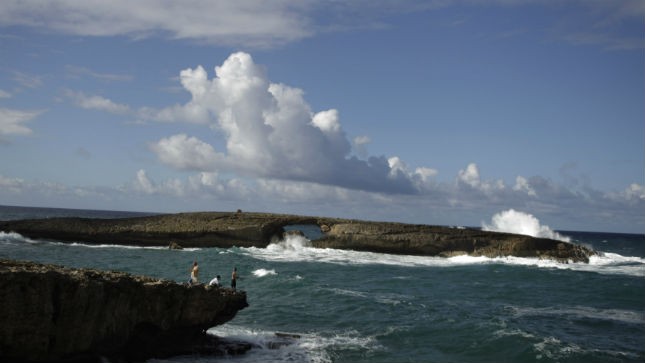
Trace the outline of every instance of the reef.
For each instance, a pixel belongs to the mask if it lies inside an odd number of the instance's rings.
[[[277,238],[281,238],[285,232],[284,226],[295,225],[316,225],[321,229],[322,237],[311,242],[314,247],[413,255],[442,256],[446,257],[461,254],[492,257],[509,256],[548,258],[564,262],[588,262],[589,256],[596,254],[593,250],[580,245],[549,239],[514,234],[483,231],[476,228],[456,228],[441,226],[355,220],[335,218],[244,212],[207,212],[168,214],[144,217],[115,219],[59,218],[7,221],[0,222],[0,231],[16,232],[33,239],[38,238],[98,244],[104,243],[149,246],[168,246],[170,242],[186,247],[265,247]]]
[[[153,357],[160,358],[184,354],[239,354],[251,349],[251,345],[243,342],[227,341],[206,333],[207,329],[232,320],[238,311],[248,306],[245,291],[199,285],[190,286],[144,276],[136,276],[121,272],[71,268],[20,261],[0,260],[0,362],[98,362],[106,358],[111,361],[142,361]]]

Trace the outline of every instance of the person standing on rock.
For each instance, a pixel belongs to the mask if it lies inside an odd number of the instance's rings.
[[[238,277],[237,273],[237,269],[238,268],[234,267],[231,277],[231,288],[235,290],[236,288],[236,281]]]
[[[199,269],[197,261],[194,261],[193,266],[191,270],[191,276],[189,282],[189,284],[196,284],[198,283]]]

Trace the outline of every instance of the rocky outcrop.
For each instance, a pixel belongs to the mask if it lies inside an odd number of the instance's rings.
[[[399,223],[365,222],[355,223],[337,223],[333,225],[323,238],[312,242],[314,246],[322,248],[334,248],[399,254],[403,253],[416,255],[442,256],[446,257],[465,254],[476,256],[498,257],[503,256],[534,257],[554,259],[563,262],[588,262],[588,258],[596,252],[582,246],[560,241],[523,235],[482,231],[478,229],[404,224]]]
[[[27,237],[53,239],[64,241],[81,241],[85,243],[102,243],[167,246],[171,240],[185,247],[265,247],[275,238],[280,238],[285,232],[283,227],[288,225],[307,224],[319,226],[324,237],[312,242],[314,247],[345,249],[400,254],[439,256],[448,256],[459,254],[481,255],[490,257],[509,256],[552,258],[562,261],[586,262],[594,252],[582,246],[558,241],[504,233],[488,232],[477,229],[381,222],[375,222],[330,218],[243,212],[239,211],[234,213],[218,212],[186,213],[122,219],[99,219],[65,218],[0,222],[0,231],[17,232]]]
[[[102,356],[130,361],[198,352],[215,353],[222,351],[234,353],[250,349],[248,344],[229,342],[225,344],[218,338],[205,333],[206,329],[230,321],[240,309],[247,307],[246,293],[225,288],[213,288],[202,285],[190,286],[178,284],[174,282],[116,272],[66,268],[58,266],[5,260],[0,260],[0,361],[7,362],[93,361]]]

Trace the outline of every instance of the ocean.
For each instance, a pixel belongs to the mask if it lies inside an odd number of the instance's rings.
[[[574,242],[590,246],[602,254],[591,258],[589,264],[557,262],[527,258],[491,258],[460,256],[449,258],[407,256],[313,248],[307,245],[319,232],[309,226],[293,226],[305,232],[305,237],[292,235],[265,248],[212,248],[175,250],[107,245],[91,246],[79,241],[71,243],[29,239],[10,231],[0,231],[0,258],[32,261],[70,266],[122,271],[183,282],[187,280],[192,262],[196,259],[200,265],[200,278],[204,283],[219,273],[224,284],[228,284],[233,267],[237,267],[240,277],[237,288],[246,290],[249,306],[228,323],[208,330],[213,334],[253,342],[258,346],[241,357],[183,356],[149,362],[515,362],[645,362],[645,235],[587,232],[557,231]],[[65,216],[108,218],[144,215],[140,213],[15,207],[0,207],[0,220]],[[272,349],[276,331],[300,335],[292,344]]]

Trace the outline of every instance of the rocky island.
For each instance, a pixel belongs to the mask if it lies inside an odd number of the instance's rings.
[[[311,241],[314,247],[413,255],[442,256],[447,257],[462,254],[493,257],[506,256],[549,258],[564,262],[586,262],[595,252],[583,246],[555,240],[507,233],[489,232],[473,228],[460,228],[387,222],[376,222],[334,218],[245,212],[207,212],[168,214],[143,217],[114,219],[57,218],[9,221],[0,222],[0,231],[21,233],[25,237],[99,244],[103,243],[148,246],[167,246],[172,243],[185,247],[265,247],[277,238],[282,238],[287,225],[313,225],[319,227],[323,237]]]
[[[242,353],[251,348],[249,343],[225,341],[204,332],[209,328],[232,320],[238,311],[248,306],[245,292],[201,285],[190,286],[168,281],[116,272],[69,268],[25,262],[0,260],[0,362],[98,362],[105,356],[111,361],[139,361],[151,358],[195,353],[222,354]]]

